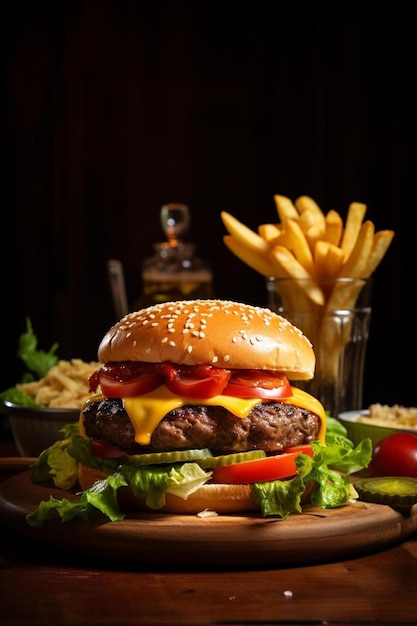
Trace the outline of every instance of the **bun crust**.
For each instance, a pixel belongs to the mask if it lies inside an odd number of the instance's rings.
[[[200,488],[185,500],[172,494],[166,494],[166,504],[160,511],[168,513],[187,514],[196,514],[206,510],[222,513],[241,513],[253,511],[259,511],[259,507],[252,498],[250,485],[207,484]],[[150,511],[145,502],[135,497],[129,487],[118,489],[119,506],[125,511]],[[82,490],[86,490],[93,485],[95,481],[105,479],[107,475],[105,472],[92,468],[80,463],[78,470],[78,478]]]
[[[98,350],[98,358],[101,363],[125,361],[141,361],[155,363],[166,361],[187,365],[210,364],[217,367],[236,369],[262,369],[282,372],[293,380],[306,380],[314,377],[315,357],[312,345],[305,335],[289,321],[268,309],[231,301],[210,299],[168,302],[151,306],[125,316],[108,331],[102,340]]]

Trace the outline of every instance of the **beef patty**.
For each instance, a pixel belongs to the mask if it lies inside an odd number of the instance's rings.
[[[153,433],[150,445],[142,446],[136,444],[134,439],[135,433],[133,426],[123,406],[122,400],[106,398],[98,402],[91,402],[83,411],[84,428],[87,436],[107,441],[123,449],[131,451],[165,451],[187,449],[209,448],[215,454],[225,454],[256,449],[261,449],[269,453],[279,452],[288,447],[308,443],[318,438],[320,427],[320,418],[315,414],[305,409],[292,405],[273,401],[256,405],[245,419],[238,418],[221,406],[187,405],[170,411],[160,423]]]

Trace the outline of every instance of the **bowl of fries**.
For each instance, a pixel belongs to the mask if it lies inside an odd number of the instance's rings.
[[[41,379],[16,385],[16,398],[25,397],[25,403],[8,399],[4,401],[5,408],[16,445],[21,456],[28,457],[37,457],[44,450],[63,437],[62,427],[78,421],[80,412],[87,399],[92,395],[89,390],[89,377],[100,365],[95,362],[85,362],[79,358],[70,360],[59,360]]]
[[[417,436],[417,408],[407,407],[396,405],[391,406],[378,404],[372,404],[368,409],[359,411],[351,411],[343,412],[338,415],[338,419],[346,429],[349,439],[356,445],[368,437],[371,441],[374,448],[383,438],[399,432],[410,432]]]
[[[79,418],[80,409],[74,408],[56,408],[29,406],[19,405],[6,401],[5,405],[9,420],[14,440],[20,455],[24,457],[38,457],[42,451],[46,449],[59,440],[63,439],[63,432],[60,430],[66,425],[77,422]]]

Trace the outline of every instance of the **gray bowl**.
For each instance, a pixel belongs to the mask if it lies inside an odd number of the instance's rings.
[[[5,405],[15,443],[21,456],[26,457],[38,457],[42,451],[49,447],[58,440],[63,439],[63,433],[59,431],[66,425],[77,422],[79,418],[80,409],[76,408],[42,408],[25,406],[16,404],[6,401]]]

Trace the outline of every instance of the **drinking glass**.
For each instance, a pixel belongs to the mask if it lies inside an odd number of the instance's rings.
[[[344,278],[328,279],[319,281],[272,277],[267,279],[267,301],[270,308],[284,317],[301,329],[311,342],[316,356],[316,366],[314,378],[309,381],[294,381],[295,386],[303,389],[320,400],[326,410],[335,416],[344,411],[362,409],[364,369],[371,316],[371,301],[372,283],[371,279],[357,278]]]

